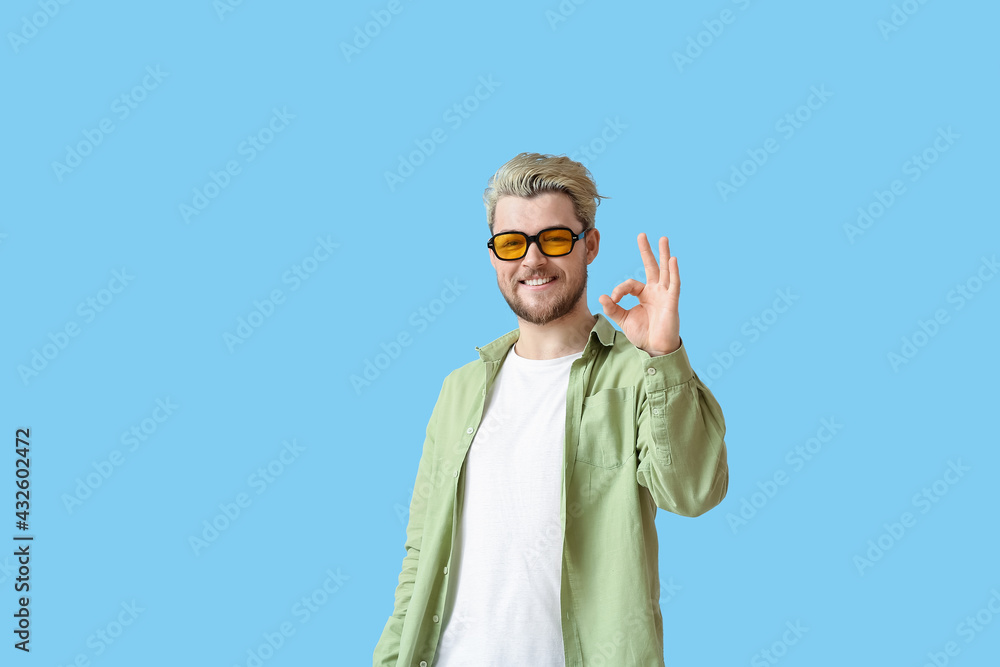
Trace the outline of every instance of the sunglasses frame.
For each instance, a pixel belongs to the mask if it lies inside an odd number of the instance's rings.
[[[548,228],[541,230],[535,235],[528,235],[522,232],[513,231],[507,232],[502,232],[494,235],[488,240],[487,245],[493,252],[494,256],[501,261],[517,261],[523,259],[526,255],[532,243],[535,243],[541,253],[546,256],[551,257],[561,257],[572,253],[576,242],[584,237],[588,229],[585,229],[578,234],[574,233],[572,229],[564,226]],[[538,241],[538,237],[547,232],[555,231],[557,230],[564,230],[570,232],[571,236],[571,243],[570,248],[566,253],[556,254],[550,254],[545,252]],[[520,235],[526,239],[526,243],[524,247],[524,253],[518,257],[508,258],[503,258],[498,255],[494,242],[498,237],[509,234],[516,234]]]

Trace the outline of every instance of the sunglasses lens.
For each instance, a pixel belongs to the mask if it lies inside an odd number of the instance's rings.
[[[569,230],[552,230],[543,233],[539,239],[541,247],[545,254],[552,256],[556,256],[568,254],[571,251],[573,243],[572,234]]]
[[[494,239],[494,248],[498,257],[502,259],[514,259],[519,258],[525,254],[526,241],[524,236],[517,234],[501,234]]]

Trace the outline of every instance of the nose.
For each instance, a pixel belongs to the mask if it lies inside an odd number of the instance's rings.
[[[547,261],[548,257],[542,253],[536,239],[536,241],[530,243],[525,255],[522,259],[522,264],[526,266],[533,267],[544,265]]]

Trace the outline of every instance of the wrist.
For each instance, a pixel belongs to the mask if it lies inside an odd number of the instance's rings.
[[[679,337],[678,337],[674,345],[665,350],[647,349],[643,348],[646,353],[651,357],[663,356],[667,354],[670,354],[678,350],[681,346],[681,341]]]

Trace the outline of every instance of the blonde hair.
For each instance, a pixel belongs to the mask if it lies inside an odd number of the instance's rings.
[[[491,235],[494,227],[496,205],[501,196],[531,198],[543,192],[552,191],[562,192],[570,196],[573,202],[575,216],[584,226],[584,230],[594,228],[596,211],[601,199],[610,198],[598,194],[592,175],[585,166],[565,156],[544,155],[536,153],[520,153],[506,163],[490,178],[483,196],[484,205],[487,211],[487,220]]]

